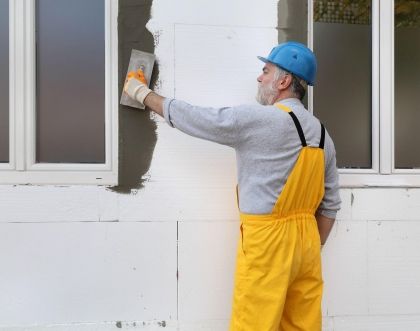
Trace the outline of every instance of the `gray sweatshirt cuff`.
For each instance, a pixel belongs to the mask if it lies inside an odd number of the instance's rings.
[[[337,211],[333,210],[319,209],[318,209],[317,213],[318,213],[324,216],[332,219],[336,219]]]
[[[173,123],[171,122],[170,115],[170,111],[171,103],[176,100],[174,99],[170,99],[166,98],[164,99],[163,108],[163,112],[165,121],[172,127],[174,127]]]

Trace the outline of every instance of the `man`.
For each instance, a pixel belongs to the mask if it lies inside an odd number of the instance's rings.
[[[316,118],[306,110],[301,102],[305,95],[307,85],[314,85],[316,70],[316,60],[312,51],[300,43],[288,42],[276,46],[267,58],[258,57],[265,63],[262,74],[257,78],[259,84],[257,98],[261,105],[246,105],[224,108],[208,108],[193,106],[178,100],[165,99],[148,89],[141,72],[129,74],[124,89],[126,93],[166,119],[168,124],[190,135],[233,147],[236,151],[238,168],[238,196],[241,224],[241,237],[238,244],[231,331],[321,331],[321,307],[322,285],[320,249],[327,239],[340,204],[334,145],[324,128]]]

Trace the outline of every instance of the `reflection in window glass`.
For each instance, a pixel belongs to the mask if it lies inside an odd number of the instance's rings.
[[[104,0],[36,0],[37,15],[36,19],[37,33],[37,128],[36,161],[47,163],[105,163],[105,66],[104,19],[105,15]]]
[[[9,0],[0,0],[0,163],[5,163],[9,162],[9,11],[8,4]]]
[[[282,43],[288,41],[297,41],[307,45],[307,29],[308,31],[307,23],[308,19],[307,0],[279,0],[277,12],[278,12],[278,43]],[[307,95],[306,94],[303,102],[307,108]]]
[[[420,1],[406,1],[396,0],[395,3],[395,168],[420,168],[420,152],[419,148],[420,144],[419,126],[420,120],[420,30]]]
[[[372,168],[372,138],[371,83],[372,69],[371,58],[372,54],[371,37],[372,33],[371,22],[371,1],[364,0],[352,1],[348,0],[320,1],[314,0],[314,49],[318,62],[318,72],[314,90],[314,113],[326,126],[335,143],[337,152],[337,165],[341,168]]]
[[[307,44],[307,0],[278,0],[278,11],[278,42],[280,43],[291,40],[298,41],[302,43]]]

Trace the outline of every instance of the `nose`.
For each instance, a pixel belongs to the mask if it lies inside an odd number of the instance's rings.
[[[261,75],[257,77],[257,80],[260,84],[262,81],[262,75]]]

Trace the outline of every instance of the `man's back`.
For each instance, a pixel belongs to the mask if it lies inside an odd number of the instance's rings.
[[[286,113],[275,106],[247,105],[225,108],[208,108],[192,106],[178,100],[166,100],[164,108],[165,118],[169,124],[188,134],[204,139],[233,147],[237,155],[239,198],[239,206],[242,213],[261,214],[270,213],[301,150],[301,143],[292,118]],[[321,205],[322,212],[325,216],[334,218],[340,204],[334,146],[330,137],[326,133],[325,144],[325,195]],[[280,102],[291,109],[297,117],[302,127],[309,146],[318,146],[321,138],[321,126],[319,121],[307,111],[298,99],[287,99]]]

